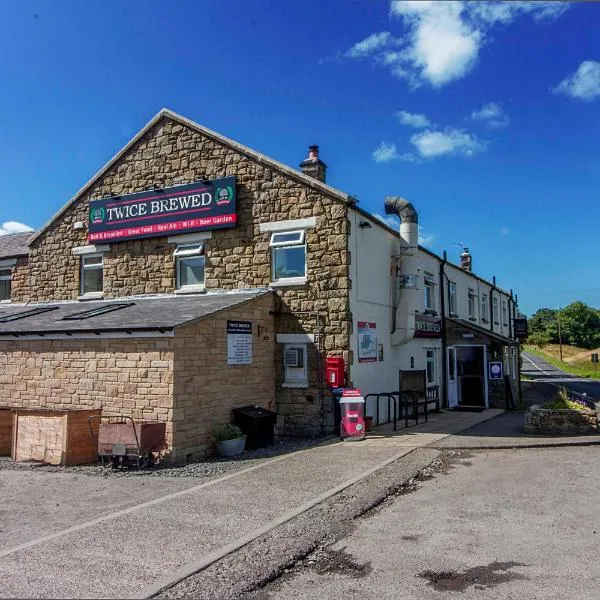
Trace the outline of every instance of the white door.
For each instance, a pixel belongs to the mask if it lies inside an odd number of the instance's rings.
[[[456,351],[454,347],[448,347],[447,352],[448,369],[447,370],[448,375],[447,382],[448,408],[453,408],[458,406],[458,398],[457,379],[456,372],[457,374]]]

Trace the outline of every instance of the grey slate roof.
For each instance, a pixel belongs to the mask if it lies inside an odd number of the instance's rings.
[[[99,301],[42,303],[16,306],[10,305],[0,306],[0,335],[79,332],[96,332],[168,330],[250,301],[271,292],[260,290],[260,291],[181,296],[168,296],[137,298],[123,298],[110,301]],[[132,305],[96,316],[79,320],[65,320],[62,318],[79,313],[117,304],[128,304]],[[2,323],[2,318],[27,312],[37,308],[49,308],[56,307],[52,310]]]
[[[28,232],[24,233],[19,233],[0,236],[0,259],[6,258],[10,258],[29,255],[29,250],[27,244],[30,239],[37,233],[35,232]]]

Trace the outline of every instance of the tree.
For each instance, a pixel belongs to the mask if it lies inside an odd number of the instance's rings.
[[[563,341],[569,344],[589,349],[600,347],[600,312],[580,301],[576,301],[559,311],[558,317],[560,321]]]
[[[558,343],[558,330],[556,318],[558,311],[553,309],[545,308],[541,308],[532,316],[528,323],[529,336],[529,340],[536,345],[541,345],[530,339],[532,335],[539,334],[542,336],[537,340],[548,340],[544,343]]]

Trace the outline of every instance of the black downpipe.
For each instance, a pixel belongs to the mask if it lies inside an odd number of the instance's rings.
[[[508,303],[509,330],[509,338],[513,339],[513,328],[514,310],[513,291],[511,288],[510,293],[510,297]]]
[[[442,373],[441,388],[442,392],[441,396],[443,409],[448,407],[447,388],[447,350],[446,327],[445,304],[445,267],[447,260],[447,253],[444,249],[442,259],[439,270],[440,292],[441,333],[441,345],[442,355],[441,359],[442,367]]]
[[[496,287],[496,278],[497,277],[493,276],[492,281],[492,285],[490,290],[489,307],[490,327],[490,331],[494,332],[493,331],[494,322],[493,307],[493,296],[494,292],[497,288]]]

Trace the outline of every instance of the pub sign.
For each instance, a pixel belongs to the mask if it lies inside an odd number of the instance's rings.
[[[441,319],[437,318],[429,318],[424,316],[416,315],[415,318],[415,328],[414,337],[419,338],[441,338]]]
[[[514,318],[514,334],[516,338],[526,338],[528,334],[528,323],[527,318]]]
[[[88,242],[97,242],[114,240],[118,241],[199,231],[234,227],[237,221],[236,206],[236,181],[234,176],[208,181],[199,181],[189,184],[140,192],[118,197],[114,196],[90,201],[89,207],[89,219]]]

